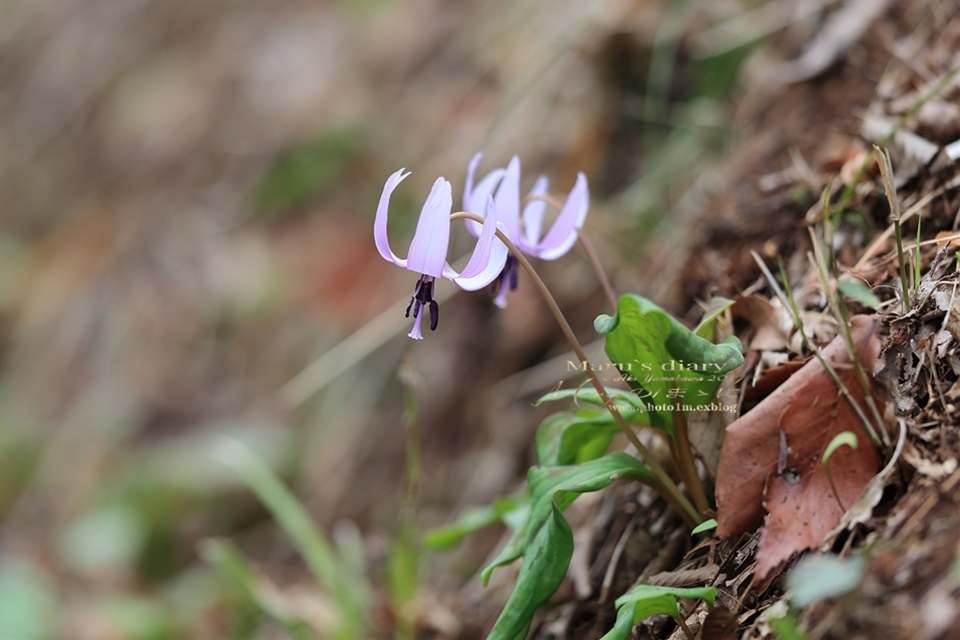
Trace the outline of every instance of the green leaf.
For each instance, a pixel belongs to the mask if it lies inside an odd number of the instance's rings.
[[[818,554],[803,557],[791,571],[787,578],[787,586],[791,593],[791,603],[798,608],[817,601],[846,594],[861,584],[866,566],[865,559],[858,555],[847,558]]]
[[[525,637],[537,608],[549,599],[559,586],[565,576],[574,548],[572,531],[557,505],[551,502],[547,518],[526,550],[516,586],[489,635],[487,640],[512,640]]]
[[[702,587],[684,588],[648,585],[641,584],[635,587],[616,600],[616,607],[624,606],[630,603],[634,603],[663,596],[677,597],[688,599],[704,599],[711,608],[713,606],[717,591],[716,587]]]
[[[829,460],[832,455],[840,446],[846,445],[856,450],[858,446],[858,440],[856,435],[850,431],[844,431],[837,434],[830,442],[824,451],[821,461],[823,465],[827,465]]]
[[[781,617],[770,618],[769,623],[771,628],[780,640],[807,640],[807,636],[801,631],[795,616],[792,612],[788,611]]]
[[[705,531],[711,530],[716,528],[718,523],[716,519],[711,518],[703,522],[698,525],[691,531],[691,535],[695,535],[701,533]]]
[[[585,418],[569,412],[559,412],[546,418],[539,427],[536,438],[536,448],[539,464],[544,467],[558,467],[585,462],[602,456],[606,451],[615,434],[621,430],[607,413],[598,413],[598,417],[593,419]]]
[[[877,310],[882,303],[879,299],[868,286],[859,280],[841,280],[837,282],[837,289],[846,296],[863,305]]]
[[[515,531],[501,553],[481,573],[484,585],[488,582],[491,573],[497,567],[506,565],[523,556],[550,515],[554,505],[562,511],[581,493],[597,491],[608,486],[620,478],[631,478],[651,483],[655,482],[655,478],[642,462],[623,452],[612,452],[600,458],[574,466],[556,468],[532,467],[527,475],[531,498],[530,512],[523,524]]]
[[[545,402],[556,401],[574,397],[577,406],[581,406],[580,401],[595,405],[602,406],[603,402],[595,389],[583,387],[576,389],[566,389],[551,391],[537,400],[534,406],[539,406]],[[640,400],[635,393],[621,389],[604,387],[611,399],[615,402],[622,400],[632,405],[635,409],[642,410],[645,405]]]
[[[714,341],[716,332],[716,320],[728,309],[733,306],[734,301],[721,297],[714,297],[708,303],[702,319],[700,323],[693,332],[698,336],[712,342]]]
[[[618,608],[617,620],[612,630],[603,636],[600,640],[628,640],[634,625],[646,618],[654,615],[665,614],[674,617],[679,615],[679,605],[676,598],[703,599],[712,607],[718,590],[714,587],[682,588],[641,585],[635,587],[615,601]]]
[[[424,543],[427,547],[437,550],[449,549],[460,543],[465,536],[502,521],[509,526],[510,520],[509,515],[513,512],[518,511],[529,504],[529,496],[525,493],[498,498],[493,504],[482,507],[475,507],[466,509],[456,522],[433,529],[427,532],[424,537]]]
[[[627,606],[618,609],[616,621],[612,629],[600,638],[600,640],[629,640],[635,623],[634,618],[634,611],[631,607]]]
[[[602,315],[595,320],[595,329],[606,336],[606,353],[641,399],[649,406],[660,405],[676,405],[682,407],[685,413],[709,405],[725,374],[743,362],[742,347],[738,339],[732,335],[719,344],[714,344],[689,330],[652,302],[634,294],[625,294],[619,298],[617,313],[613,317]],[[673,433],[673,416],[670,410],[648,410],[651,426]]]

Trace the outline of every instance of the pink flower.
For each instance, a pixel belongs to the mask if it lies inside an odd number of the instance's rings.
[[[542,236],[543,218],[546,204],[548,181],[545,176],[539,176],[521,212],[520,187],[520,161],[515,155],[506,168],[494,169],[474,185],[475,171],[483,155],[478,152],[470,162],[463,197],[464,210],[486,217],[488,198],[493,197],[497,219],[508,237],[522,252],[546,260],[553,260],[565,254],[575,243],[589,208],[589,195],[586,177],[581,172],[552,226]],[[497,281],[499,291],[495,302],[502,307],[506,305],[506,291],[517,287],[517,261],[510,255]],[[482,226],[474,221],[466,220],[467,227],[473,235],[480,236]]]
[[[442,177],[437,179],[422,209],[415,233],[406,259],[399,258],[390,248],[387,232],[387,220],[390,196],[400,182],[410,174],[401,169],[390,176],[385,185],[379,202],[374,225],[374,236],[376,247],[384,259],[421,275],[406,311],[407,318],[413,310],[414,324],[409,337],[422,340],[421,321],[429,309],[431,331],[436,329],[439,314],[438,305],[433,296],[435,278],[443,277],[450,279],[463,289],[471,291],[483,288],[495,280],[503,270],[507,255],[506,245],[496,240],[497,216],[492,197],[484,206],[484,224],[477,224],[477,244],[462,272],[456,272],[446,261],[450,230],[450,218],[452,206],[451,184]]]

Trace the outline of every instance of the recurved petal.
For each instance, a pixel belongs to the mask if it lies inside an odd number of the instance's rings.
[[[464,290],[472,291],[480,289],[492,283],[503,269],[507,257],[508,249],[495,235],[498,225],[496,216],[497,212],[492,196],[488,196],[485,218],[480,235],[474,250],[467,264],[459,276],[453,277],[454,282]]]
[[[389,201],[392,193],[400,182],[410,175],[409,171],[404,173],[405,169],[400,169],[388,178],[383,189],[378,206],[374,226],[375,244],[381,256],[386,260],[394,263],[402,267],[406,267],[407,261],[400,258],[393,253],[389,244],[387,229],[387,224]]]
[[[523,244],[522,248],[535,247],[539,241],[542,230],[543,216],[547,202],[542,198],[547,194],[548,186],[548,179],[544,176],[540,176],[528,196],[529,201],[525,206],[522,213],[522,224],[524,232],[523,237],[518,240]]]
[[[485,215],[487,201],[498,185],[503,177],[505,172],[503,168],[498,168],[487,174],[476,186],[473,190],[469,202],[465,202],[464,210],[468,212],[477,214],[482,216]],[[471,220],[465,220],[468,229],[475,237],[480,235],[481,230],[481,225],[475,221]]]
[[[452,194],[450,183],[441,177],[437,179],[422,209],[415,234],[410,246],[406,267],[410,270],[433,277],[441,277],[443,273],[449,241]]]
[[[482,158],[482,152],[478,152],[472,158],[468,165],[462,204],[464,211],[471,212],[472,199],[472,195],[474,187],[474,178],[477,167]]]
[[[495,200],[498,221],[506,227],[508,237],[514,242],[520,237],[519,220],[520,213],[519,209],[520,203],[519,187],[520,177],[520,162],[518,157],[514,156],[508,165],[495,195]]]
[[[589,206],[589,195],[586,177],[583,173],[579,173],[576,182],[554,224],[537,246],[530,252],[545,260],[553,260],[565,254],[576,241],[578,232],[584,222]]]

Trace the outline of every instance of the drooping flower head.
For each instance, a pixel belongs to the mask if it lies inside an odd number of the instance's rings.
[[[464,210],[486,217],[487,201],[492,195],[498,221],[511,241],[524,253],[546,260],[553,260],[565,254],[575,243],[589,208],[589,194],[586,177],[581,172],[552,226],[543,234],[543,218],[547,202],[548,178],[539,176],[528,196],[521,212],[520,185],[520,161],[515,155],[506,168],[495,169],[475,183],[475,176],[482,154],[477,152],[469,164],[463,199]],[[517,261],[509,255],[497,281],[498,293],[495,303],[502,307],[506,305],[506,291],[517,287]],[[467,219],[467,227],[473,235],[480,236],[482,225]]]
[[[389,200],[397,185],[410,174],[401,169],[389,177],[384,187],[377,210],[374,227],[375,244],[381,256],[386,260],[420,275],[406,312],[407,318],[413,311],[414,325],[408,337],[422,340],[421,325],[424,316],[429,312],[431,330],[435,330],[438,323],[439,313],[438,305],[433,296],[435,279],[441,277],[450,279],[467,291],[479,290],[494,281],[503,269],[507,253],[506,245],[496,240],[497,216],[492,197],[484,208],[484,223],[478,226],[478,241],[472,254],[462,272],[458,273],[447,263],[446,258],[449,241],[452,194],[450,183],[441,177],[436,180],[422,209],[406,260],[399,258],[390,248],[387,232]]]

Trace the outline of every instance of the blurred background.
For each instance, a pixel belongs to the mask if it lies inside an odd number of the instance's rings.
[[[402,166],[413,172],[393,197],[389,230],[395,250],[404,256],[421,205],[437,175],[451,180],[458,203],[469,158],[483,150],[481,174],[520,156],[524,193],[543,172],[562,201],[580,170],[589,178],[592,205],[585,228],[618,290],[641,292],[682,315],[691,311],[677,285],[693,220],[735,123],[750,119],[742,79],[773,33],[783,58],[798,54],[827,2],[530,0],[5,0],[0,12],[0,638],[323,638],[337,625],[337,598],[311,574],[290,538],[252,489],[259,467],[242,468],[249,452],[283,480],[364,590],[370,636],[390,637],[405,624],[421,637],[479,637],[509,592],[470,590],[472,577],[503,531],[495,528],[444,554],[426,552],[417,541],[421,532],[519,487],[532,458],[530,442],[544,411],[531,403],[566,374],[567,346],[525,275],[502,312],[487,291],[467,295],[443,288],[439,328],[415,344],[403,312],[417,276],[381,260],[372,243],[373,214],[386,176]],[[584,255],[577,249],[541,271],[584,343],[595,343],[591,321],[608,307]],[[456,224],[450,260],[468,254],[472,239]],[[403,499],[411,470],[419,475],[419,499]]]

